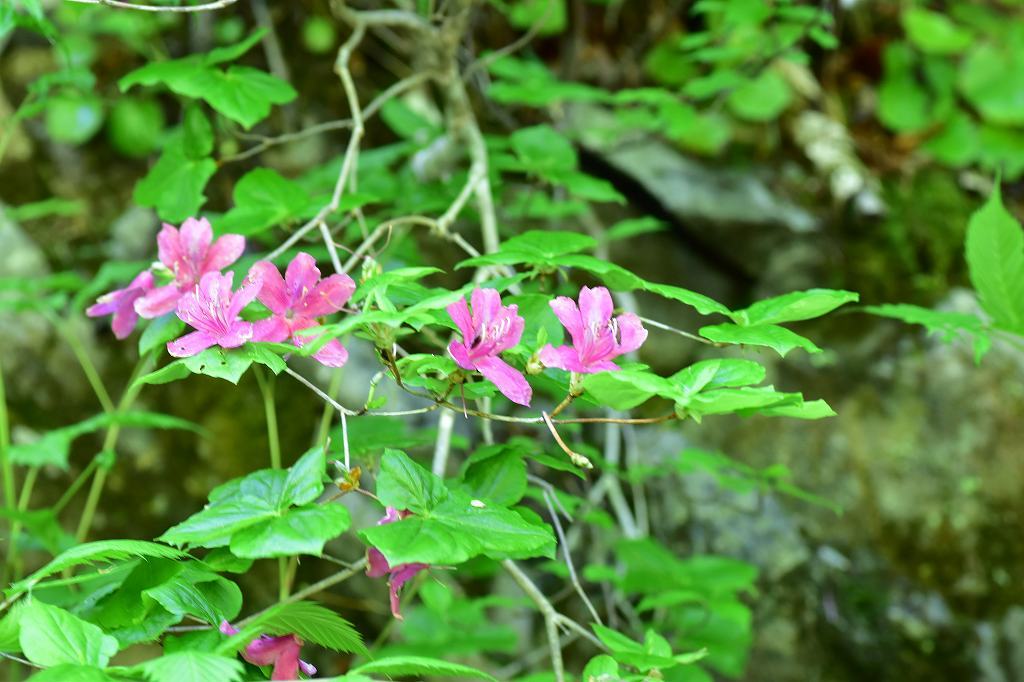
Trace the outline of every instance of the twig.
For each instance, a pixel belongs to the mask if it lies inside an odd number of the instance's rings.
[[[300,374],[286,365],[283,370],[315,393],[321,398],[341,413],[351,416],[356,416],[358,413],[343,406],[310,381]]]
[[[551,419],[546,412],[542,412],[542,416],[545,423],[558,445],[569,457],[575,465],[585,469],[593,469],[593,465],[588,458],[574,451],[566,445],[558,433]]]
[[[554,0],[548,0],[543,12],[524,34],[511,43],[495,51],[481,57],[476,60],[467,67],[463,75],[463,80],[467,81],[478,71],[486,68],[496,61],[517,51],[525,46],[535,38],[546,22],[554,5]]]
[[[234,4],[238,0],[217,0],[200,5],[184,6],[158,6],[137,4],[118,0],[67,0],[74,3],[101,5],[118,8],[152,12],[184,13],[217,10]]]
[[[552,501],[554,493],[547,489],[541,489],[548,508],[561,547],[572,585],[589,611],[595,622],[604,624],[592,603],[586,594],[578,578],[567,541],[559,518]]]
[[[504,559],[501,564],[534,603],[544,619],[553,672],[556,682],[565,682],[564,667],[558,630],[558,613],[550,602],[524,572],[511,559]]]
[[[638,315],[637,317],[644,323],[657,328],[668,331],[705,344],[720,347],[723,345],[702,337],[654,320],[644,317]]]
[[[433,456],[432,465],[432,471],[435,475],[443,478],[446,470],[451,443],[451,437],[455,421],[455,416],[453,412],[449,411],[442,411],[438,418],[438,434]]]

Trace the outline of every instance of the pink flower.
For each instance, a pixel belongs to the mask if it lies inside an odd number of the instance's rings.
[[[232,291],[233,273],[208,272],[204,275],[195,289],[181,296],[177,304],[177,314],[179,318],[197,330],[167,344],[168,352],[175,357],[185,357],[194,355],[214,345],[218,345],[224,348],[232,348],[240,346],[254,337],[253,323],[239,319],[239,312],[258,295],[261,285],[260,279],[250,274],[236,293]]]
[[[275,636],[262,635],[248,644],[242,655],[245,660],[257,666],[274,665],[271,680],[297,680],[300,667],[305,674],[312,676],[316,674],[317,670],[314,666],[299,659],[300,650],[303,644],[302,640],[293,634],[281,636]],[[228,636],[237,634],[238,630],[225,621],[220,624],[220,631]]]
[[[146,270],[135,277],[126,288],[112,291],[100,297],[97,302],[86,310],[86,314],[91,317],[103,316],[113,314],[112,328],[117,339],[123,339],[130,335],[138,320],[138,316],[134,307],[135,301],[153,289],[154,280],[151,272]]]
[[[214,241],[210,224],[205,218],[189,218],[182,225],[180,231],[166,223],[157,237],[159,260],[173,274],[174,282],[154,289],[138,300],[135,305],[136,312],[143,318],[154,318],[175,310],[178,300],[197,285],[205,274],[219,271],[236,261],[244,251],[245,239],[241,235],[228,234]]]
[[[319,270],[313,257],[305,253],[299,253],[288,266],[283,280],[276,266],[267,261],[259,261],[253,267],[253,272],[262,278],[263,284],[257,298],[272,311],[272,316],[255,324],[255,340],[281,342],[290,338],[296,346],[301,346],[310,339],[294,333],[318,325],[317,318],[339,311],[351,296],[355,288],[353,280],[346,274],[335,274],[321,280]],[[348,352],[335,338],[326,344],[312,356],[326,366],[341,367],[347,360]]]
[[[429,564],[419,563],[410,563],[402,564],[392,567],[384,556],[378,549],[372,547],[368,549],[367,558],[368,562],[367,573],[369,577],[382,577],[388,574],[389,578],[390,607],[393,617],[401,620],[399,596],[402,586],[421,571],[429,568]],[[400,512],[392,507],[387,507],[385,516],[378,521],[378,526],[398,521],[410,515],[412,512],[404,511]]]
[[[558,297],[549,304],[572,338],[572,345],[564,345],[557,348],[547,345],[540,351],[539,358],[544,365],[578,373],[593,373],[601,371],[616,371],[620,369],[615,363],[611,362],[613,358],[637,349],[644,343],[647,333],[637,316],[629,312],[612,318],[613,304],[608,290],[603,287],[582,287],[579,296],[579,306],[569,297]]]
[[[522,336],[525,320],[518,315],[516,305],[502,306],[500,296],[496,290],[475,288],[471,295],[472,315],[465,300],[461,299],[447,307],[447,311],[463,336],[463,342],[452,341],[448,349],[458,365],[464,369],[478,371],[489,380],[510,400],[521,405],[528,406],[532,396],[532,390],[522,373],[515,369],[498,357],[499,353],[516,345]]]

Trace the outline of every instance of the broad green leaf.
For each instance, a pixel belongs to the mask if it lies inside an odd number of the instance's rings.
[[[727,323],[702,327],[699,331],[700,335],[716,343],[737,344],[769,347],[777,352],[783,357],[794,348],[801,348],[810,353],[821,353],[821,349],[808,339],[780,326],[769,324],[750,326],[743,326]]]
[[[173,223],[178,223],[189,217],[196,215],[205,201],[204,188],[217,169],[217,163],[209,157],[196,159],[190,158],[185,151],[182,134],[178,134],[168,141],[160,158],[145,177],[136,184],[133,197],[136,204],[155,208],[160,218]]]
[[[111,145],[120,153],[132,157],[145,157],[157,149],[166,123],[162,108],[154,99],[137,97],[122,96],[117,98],[110,112],[107,123],[107,137]]]
[[[566,137],[546,124],[518,129],[510,135],[509,142],[522,164],[524,170],[546,178],[554,174],[575,170],[577,165],[577,157],[575,149]]]
[[[271,105],[288,103],[296,98],[297,93],[288,83],[266,72],[246,66],[234,65],[225,70],[213,69],[200,69],[191,74],[188,79],[180,84],[176,91],[187,96],[201,97],[214,109],[248,129],[268,116]]]
[[[279,511],[274,504],[262,498],[254,496],[246,496],[241,498],[221,503],[213,503],[162,534],[159,539],[178,546],[188,545],[208,547],[227,546],[235,532],[277,516]]]
[[[45,123],[48,135],[57,142],[73,145],[80,145],[92,138],[99,130],[103,123],[103,107],[102,100],[91,92],[79,93],[68,91],[50,98],[46,101]]]
[[[525,493],[527,485],[527,467],[520,452],[515,448],[510,448],[503,445],[495,445],[482,448],[473,453],[468,462],[463,479],[468,491],[474,498],[505,507],[517,504]]]
[[[991,345],[991,339],[986,325],[981,319],[972,314],[934,310],[908,304],[884,304],[879,306],[867,306],[863,310],[873,314],[896,319],[912,324],[921,324],[930,333],[938,333],[944,342],[949,343],[958,338],[963,334],[972,336],[975,359],[978,363]]]
[[[150,351],[164,346],[168,342],[180,337],[185,331],[185,323],[173,313],[168,313],[151,321],[140,336],[139,341],[139,355],[143,356]],[[144,376],[151,377],[157,372],[153,372]],[[156,382],[143,382],[140,377],[139,383],[158,383]]]
[[[297,505],[302,505],[314,502],[323,490],[326,466],[325,449],[315,446],[302,455],[288,471],[281,497],[286,504]]]
[[[211,347],[194,356],[182,358],[183,365],[192,372],[226,380],[236,384],[252,363],[252,359],[244,349],[238,349],[226,350],[219,347]]]
[[[984,309],[991,316],[998,327],[1018,333],[1024,333],[1024,234],[1019,223],[1003,206],[998,186],[982,208],[974,213],[969,222],[966,239],[966,256],[971,279]]]
[[[814,400],[785,405],[754,408],[748,411],[741,410],[739,414],[759,414],[765,416],[774,416],[814,420],[836,416],[835,411],[823,400]]]
[[[699,393],[679,403],[691,415],[696,418],[707,415],[732,413],[768,407],[778,407],[802,404],[802,396],[798,393],[784,393],[775,391],[771,385],[763,387],[744,387],[716,389]]]
[[[163,655],[137,666],[151,682],[236,682],[242,678],[244,668],[241,662],[236,659],[203,651],[185,650]]]
[[[186,157],[199,160],[211,155],[214,147],[214,136],[212,127],[206,116],[198,105],[194,104],[186,108],[182,126],[182,149]]]
[[[624,369],[616,372],[602,372],[586,375],[583,384],[586,393],[601,404],[619,410],[626,410],[634,408],[656,395],[671,395],[674,389],[671,382],[648,371]]]
[[[909,7],[901,16],[903,26],[908,38],[913,44],[926,53],[947,55],[960,53],[972,44],[973,37],[971,32],[957,25],[945,14],[918,7]]]
[[[234,582],[193,565],[185,565],[175,577],[149,589],[144,590],[142,594],[156,601],[168,611],[180,617],[187,615],[202,619],[217,627],[222,621],[234,619],[239,613],[242,603],[241,591]]]
[[[590,659],[583,670],[582,677],[584,681],[597,680],[614,680],[621,679],[618,663],[610,655],[602,654]]]
[[[409,511],[416,513],[422,513],[433,509],[447,497],[447,490],[440,478],[431,473],[400,451],[394,450],[386,450],[381,460],[381,471],[377,478],[376,494],[383,505]]]
[[[918,131],[928,127],[933,121],[934,111],[930,94],[917,79],[915,59],[909,46],[901,41],[888,44],[883,53],[884,74],[878,93],[878,117],[885,126],[897,132],[907,132]]]
[[[314,504],[288,510],[281,515],[264,519],[233,533],[230,542],[230,551],[237,556],[244,558],[264,558],[293,556],[299,554],[320,555],[326,542],[339,536],[351,525],[348,509],[339,504]]]
[[[666,225],[663,221],[649,216],[644,217],[622,220],[608,228],[603,237],[608,241],[627,239],[644,234],[663,231],[666,229]]]
[[[701,361],[679,371],[667,379],[673,386],[673,395],[683,397],[691,395],[706,389],[742,386],[760,383],[765,377],[765,367],[750,360],[723,358]]]
[[[11,653],[21,652],[19,633],[20,635],[20,617],[26,603],[17,602],[0,619],[0,652]]]
[[[745,309],[736,311],[731,314],[733,321],[742,326],[769,325],[811,319],[821,316],[847,303],[859,300],[858,294],[842,290],[820,289],[812,289],[804,291],[798,291],[759,301]]]
[[[697,310],[700,314],[705,315],[715,313],[730,315],[730,310],[720,303],[704,295],[679,287],[671,285],[646,282],[644,286],[646,290],[664,297],[678,301],[690,306]]]
[[[164,384],[183,379],[191,375],[192,371],[180,359],[172,362],[154,371],[139,377],[133,382],[133,386],[148,384]]]
[[[258,168],[249,172],[238,181],[233,190],[234,207],[221,217],[214,220],[214,227],[221,233],[235,233],[248,236],[260,233],[276,225],[298,217],[309,204],[311,198],[298,184],[281,176],[273,170],[266,168]]]
[[[29,679],[33,682],[121,682],[121,680],[113,677],[99,667],[73,664],[60,664],[37,672]]]
[[[409,655],[399,655],[380,658],[353,668],[352,672],[356,674],[373,674],[387,676],[418,676],[437,676],[482,679],[496,682],[496,678],[483,671],[467,666],[438,659],[421,656]]]
[[[1008,45],[1000,46],[982,41],[969,51],[960,68],[958,86],[965,97],[982,115],[983,119],[990,123],[1019,126],[1024,122],[1024,47],[1016,37]]]
[[[81,619],[65,610],[34,599],[24,607],[20,619],[20,637],[21,649],[27,658],[34,663],[45,666],[69,664],[104,667],[118,650],[117,640],[106,634],[97,626]]]
[[[668,645],[660,646],[664,640],[655,640],[651,638],[643,644],[639,643],[612,629],[596,623],[591,623],[591,627],[600,640],[608,647],[613,658],[619,662],[645,672],[655,669],[673,668],[677,665],[671,654],[671,648],[666,652],[663,648]]]
[[[779,117],[791,103],[793,94],[787,82],[775,69],[766,68],[757,76],[745,82],[732,91],[727,101],[731,111],[738,117],[748,121],[761,122],[771,121]]]

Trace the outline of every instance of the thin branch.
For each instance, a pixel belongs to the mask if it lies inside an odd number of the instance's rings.
[[[217,0],[199,5],[185,6],[157,6],[132,3],[119,0],[67,0],[74,3],[100,5],[124,9],[153,12],[185,13],[217,10],[234,4],[238,0]]]
[[[335,585],[345,581],[365,568],[367,561],[364,556],[348,568],[310,585],[294,593],[270,608],[283,604],[295,603]],[[264,610],[250,616],[239,622],[236,626],[239,630],[264,613]]]
[[[322,399],[329,404],[336,410],[343,414],[350,416],[357,416],[359,413],[343,406],[310,381],[300,374],[289,367],[285,365],[284,371],[318,395]]]
[[[477,71],[484,70],[496,61],[515,52],[524,47],[534,39],[546,23],[554,4],[554,0],[548,0],[543,12],[524,34],[514,41],[506,46],[479,58],[467,67],[463,75],[463,80],[468,81]]]
[[[657,328],[668,331],[705,344],[720,347],[723,345],[691,333],[651,319],[637,315],[637,317],[644,323]]]
[[[444,477],[446,472],[451,443],[451,437],[455,421],[455,416],[453,412],[449,411],[445,411],[440,413],[438,420],[438,434],[432,461],[432,471],[436,476]]]
[[[570,459],[575,465],[585,469],[593,469],[593,465],[588,458],[572,450],[563,440],[558,433],[551,419],[546,412],[542,412],[542,416],[545,423],[560,448],[568,455]]]
[[[510,559],[502,560],[502,564],[505,569],[534,603],[544,619],[553,672],[556,682],[565,682],[564,666],[562,657],[561,646],[557,625],[558,613],[550,602],[524,572]]]
[[[603,622],[583,588],[578,578],[567,541],[560,520],[553,503],[554,493],[547,489],[543,489],[542,493],[549,511],[563,553],[563,557],[568,570],[571,582],[575,590],[589,611],[595,622],[603,625]]]

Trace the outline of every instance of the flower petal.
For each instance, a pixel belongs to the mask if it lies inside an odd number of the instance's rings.
[[[137,300],[134,304],[135,311],[144,319],[153,319],[175,310],[183,292],[174,283],[153,289]]]
[[[502,310],[501,298],[499,293],[496,289],[490,288],[475,288],[471,295],[473,326],[474,330],[479,330],[486,326],[499,315]]]
[[[391,612],[394,618],[403,620],[400,610],[400,592],[404,584],[410,580],[418,573],[428,568],[429,564],[415,563],[403,564],[393,569],[391,577],[388,582]]]
[[[85,312],[88,317],[102,317],[116,312],[121,302],[124,290],[114,290],[99,297],[96,303],[87,308]]]
[[[548,344],[539,352],[538,356],[542,364],[548,367],[561,369],[573,372],[585,372],[586,370],[579,358],[579,354],[574,346],[562,345],[564,346],[554,347]]]
[[[281,342],[287,339],[290,335],[290,328],[285,318],[281,316],[275,315],[270,317],[253,323],[253,341]]]
[[[549,304],[556,316],[569,333],[574,345],[581,347],[584,342],[584,326],[581,318],[580,311],[575,301],[568,297],[560,296],[549,302]]]
[[[525,321],[523,317],[518,314],[518,309],[517,305],[513,304],[502,310],[501,315],[508,320],[508,326],[507,330],[502,337],[497,340],[493,348],[493,353],[499,353],[513,347],[518,344],[521,339],[525,326]]]
[[[637,350],[645,341],[648,335],[647,331],[643,326],[639,318],[635,314],[626,312],[616,317],[616,321],[619,332],[619,341],[617,349],[619,354],[627,353]]]
[[[367,553],[367,569],[366,573],[368,577],[376,578],[385,576],[390,572],[391,568],[387,560],[378,549],[371,547]]]
[[[211,335],[202,331],[196,331],[183,336],[176,340],[167,343],[167,349],[169,354],[174,357],[188,357],[193,356],[206,349],[216,344],[217,340]]]
[[[449,352],[460,367],[467,370],[472,370],[476,368],[470,356],[468,347],[464,344],[457,341],[452,341],[447,348]]]
[[[293,306],[304,298],[308,293],[312,291],[320,279],[320,272],[313,257],[307,253],[299,252],[287,266],[285,279],[289,291],[292,297]]]
[[[604,287],[589,288],[585,286],[581,288],[579,296],[579,306],[582,323],[584,328],[602,328],[611,320],[614,306],[608,289]]]
[[[252,323],[239,320],[235,320],[226,332],[217,336],[216,339],[217,344],[224,348],[236,348],[254,339],[254,329]]]
[[[321,349],[314,353],[312,357],[324,365],[330,367],[342,367],[346,362],[348,358],[348,352],[338,339],[332,339],[325,344]]]
[[[133,302],[136,297],[130,294],[122,302],[114,314],[112,320],[111,327],[117,339],[122,340],[128,337],[132,332],[139,318],[138,314],[134,311]]]
[[[262,303],[276,315],[285,315],[292,304],[286,284],[277,267],[268,261],[257,261],[249,271],[250,275],[257,274],[261,279],[263,283],[258,295],[258,300]]]
[[[338,312],[351,297],[355,289],[355,284],[351,277],[345,274],[334,274],[324,279],[314,286],[305,296],[296,308],[296,312],[304,316],[317,317]]]
[[[225,234],[214,242],[209,248],[204,261],[201,265],[201,272],[218,271],[234,263],[243,254],[245,247],[245,237],[235,234]]]
[[[263,285],[263,281],[258,271],[250,270],[237,291],[232,294],[227,312],[229,320],[237,317],[242,310],[257,297]]]
[[[179,243],[183,259],[189,263],[197,274],[202,274],[202,267],[206,261],[209,248],[213,238],[212,229],[206,218],[187,218],[179,230]]]
[[[499,357],[493,356],[477,360],[476,367],[485,377],[497,386],[500,392],[513,402],[525,406],[529,406],[532,396],[532,390],[522,373],[512,367]]]
[[[295,641],[295,645],[283,649],[275,664],[270,680],[281,681],[290,681],[298,679],[299,657],[301,648],[297,640],[292,636]]]
[[[259,666],[274,664],[284,652],[290,649],[294,649],[297,658],[300,647],[293,635],[275,636],[261,635],[246,646],[242,656],[249,662]]]
[[[183,255],[180,243],[180,236],[178,230],[170,224],[164,223],[162,229],[157,235],[158,253],[159,260],[169,269],[174,273],[176,270],[176,266],[182,261]]]
[[[473,323],[473,319],[470,313],[469,307],[465,299],[461,298],[445,308],[451,319],[462,334],[464,343],[471,343],[475,335]]]
[[[226,620],[222,620],[219,627],[220,632],[226,635],[232,636],[239,633],[238,629],[234,627]]]
[[[317,668],[311,664],[305,661],[299,660],[299,666],[302,671],[308,676],[313,677],[317,672]]]

